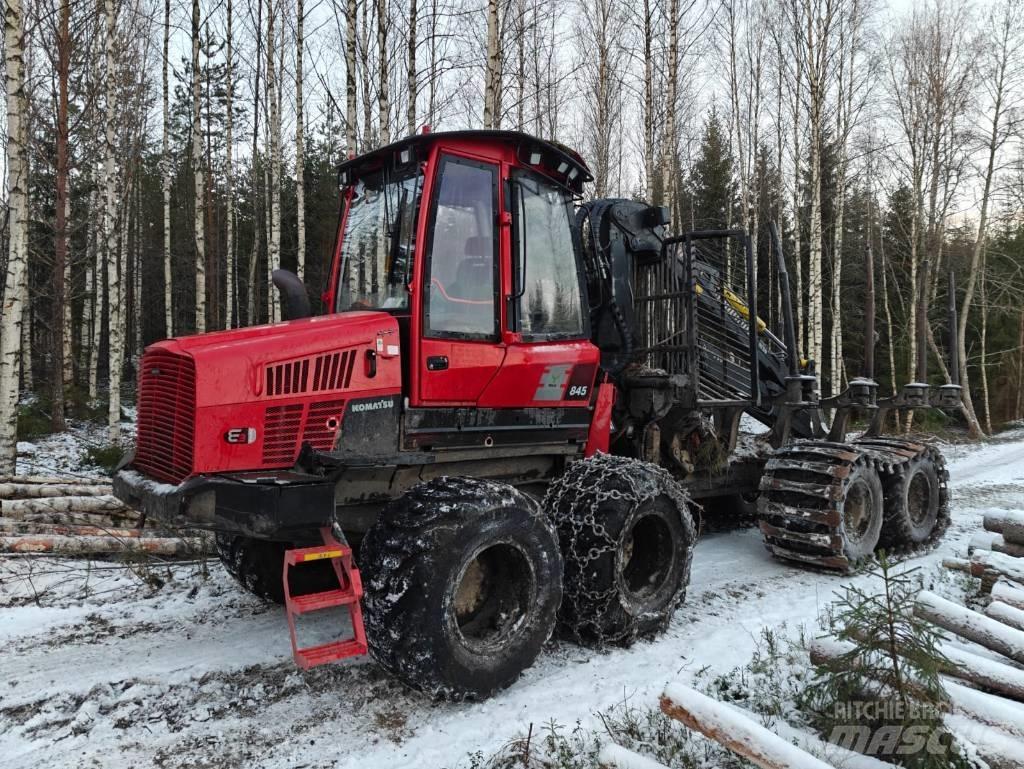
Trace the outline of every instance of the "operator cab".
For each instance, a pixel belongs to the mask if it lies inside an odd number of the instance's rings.
[[[412,407],[527,408],[541,406],[588,406],[597,369],[597,350],[591,345],[573,205],[591,176],[581,158],[567,149],[520,133],[500,131],[418,134],[344,163],[339,169],[343,206],[329,288],[324,297],[330,312],[377,310],[398,319],[403,370],[403,389]]]

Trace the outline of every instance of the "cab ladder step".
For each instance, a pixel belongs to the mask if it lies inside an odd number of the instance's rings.
[[[367,645],[360,601],[363,592],[360,574],[353,561],[351,547],[335,539],[329,527],[320,530],[324,545],[286,550],[282,574],[286,612],[293,655],[297,666],[304,669],[367,653]],[[353,631],[352,637],[308,647],[299,647],[295,620],[297,616],[334,607],[347,607]],[[293,596],[289,586],[290,569],[301,568],[305,564],[329,559],[337,579],[338,587],[323,591]]]

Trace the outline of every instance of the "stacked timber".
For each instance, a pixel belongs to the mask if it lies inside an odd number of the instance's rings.
[[[211,552],[212,544],[208,535],[194,532],[174,531],[149,527],[139,513],[127,507],[112,494],[109,480],[42,476],[0,477],[0,553],[44,553],[74,556],[114,555],[134,552],[162,556],[194,556]]]

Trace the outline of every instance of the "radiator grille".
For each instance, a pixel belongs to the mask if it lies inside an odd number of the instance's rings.
[[[302,423],[303,405],[299,404],[268,407],[265,412],[263,454],[263,463],[273,465],[291,464],[296,456],[296,446]]]
[[[195,416],[195,368],[191,358],[159,349],[145,353],[142,363],[138,407],[136,451],[134,465],[148,475],[160,481],[177,484],[190,475],[193,467]]]
[[[336,400],[310,404],[303,434],[303,442],[309,443],[313,448],[322,451],[329,451],[333,449],[337,434],[341,424],[345,404],[345,400]]]

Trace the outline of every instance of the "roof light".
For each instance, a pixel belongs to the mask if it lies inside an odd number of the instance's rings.
[[[540,165],[541,161],[541,153],[538,151],[532,151],[529,156],[529,163],[532,165]]]
[[[561,161],[557,167],[557,173],[564,175],[568,169],[570,165],[565,161]]]
[[[402,150],[400,154],[400,161],[402,164],[406,164],[410,161],[411,157],[410,149],[406,148],[406,149]]]
[[[573,181],[577,177],[579,172],[578,168],[573,167],[570,171],[568,175],[568,180]]]

